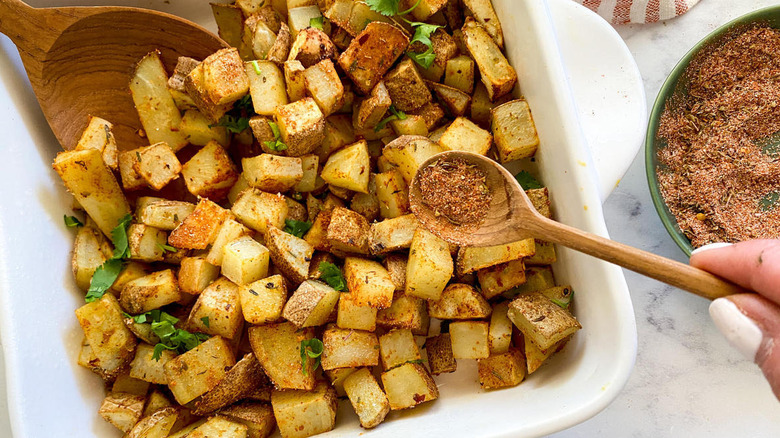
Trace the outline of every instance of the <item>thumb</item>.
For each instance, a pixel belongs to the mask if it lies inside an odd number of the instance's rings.
[[[776,397],[780,400],[780,306],[756,294],[739,294],[717,299],[710,305],[710,314],[716,326],[733,346],[760,366]]]

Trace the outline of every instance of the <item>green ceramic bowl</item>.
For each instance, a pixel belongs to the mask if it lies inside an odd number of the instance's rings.
[[[665,142],[657,137],[660,119],[667,100],[677,93],[687,93],[687,86],[684,72],[693,58],[703,49],[712,44],[717,44],[723,36],[736,27],[741,27],[755,23],[765,23],[774,28],[780,29],[780,5],[757,10],[744,15],[721,26],[709,34],[684,55],[674,68],[664,83],[660,90],[650,114],[645,143],[645,150],[646,172],[649,186],[654,205],[665,227],[672,238],[685,253],[690,256],[693,248],[688,238],[683,234],[678,225],[675,218],[666,205],[660,190],[656,174],[657,163],[657,151],[665,146]]]

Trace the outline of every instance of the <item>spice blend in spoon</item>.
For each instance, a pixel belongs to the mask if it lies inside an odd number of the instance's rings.
[[[438,161],[421,170],[420,177],[420,190],[423,204],[431,208],[436,216],[443,216],[455,225],[464,226],[475,226],[482,222],[488,213],[492,196],[489,191],[485,180],[486,176],[482,170],[462,159],[456,159],[449,161]]]

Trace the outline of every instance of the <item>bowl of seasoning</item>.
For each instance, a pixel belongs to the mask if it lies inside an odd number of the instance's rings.
[[[668,232],[684,252],[690,255],[693,249],[713,242],[732,242],[763,238],[780,238],[780,208],[775,208],[780,200],[780,5],[751,12],[718,28],[693,47],[674,68],[659,92],[650,116],[646,140],[646,170],[653,202]]]

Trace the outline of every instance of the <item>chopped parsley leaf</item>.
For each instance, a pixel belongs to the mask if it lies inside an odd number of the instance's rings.
[[[284,231],[297,237],[302,238],[305,233],[312,227],[312,223],[304,221],[300,221],[291,219],[285,219],[285,226],[283,230]]]
[[[300,349],[301,365],[304,376],[307,374],[307,368],[306,366],[309,358],[314,359],[314,366],[312,367],[312,371],[316,370],[320,363],[320,358],[323,352],[324,347],[322,342],[318,339],[315,338],[307,340],[302,340],[300,344]]]
[[[347,286],[346,281],[340,269],[335,265],[329,262],[321,262],[318,267],[318,269],[322,275],[321,275],[320,279],[327,283],[329,286],[338,291],[347,291]]]
[[[518,182],[524,190],[539,189],[545,187],[528,172],[523,170],[516,174],[515,177]]]
[[[146,313],[130,317],[137,323],[150,323],[152,332],[160,338],[160,341],[154,348],[152,357],[155,361],[160,359],[162,351],[167,350],[174,350],[181,354],[196,347],[202,342],[208,339],[208,335],[200,333],[191,333],[185,330],[176,328],[174,326],[180,319],[158,309],[156,309]],[[204,322],[205,326],[209,325]]]
[[[318,17],[312,17],[309,21],[309,26],[320,30],[323,30],[324,24],[324,19],[323,15]]]
[[[113,284],[124,266],[124,260],[129,257],[129,247],[127,234],[127,230],[132,220],[132,215],[128,214],[121,219],[116,227],[111,232],[112,241],[114,245],[114,252],[112,257],[97,268],[91,279],[89,288],[85,297],[87,303],[100,299]]]
[[[210,321],[208,316],[206,316],[201,318],[201,322],[203,323],[206,328],[210,328]]]
[[[84,225],[79,219],[74,216],[72,216],[64,215],[64,222],[67,227],[71,228],[80,227]]]
[[[178,251],[177,248],[174,247],[166,244],[163,244],[157,243],[157,247],[161,249],[163,252],[164,253],[168,252],[175,253]]]

